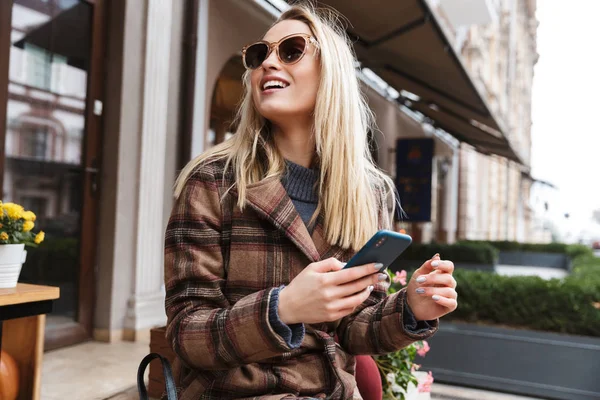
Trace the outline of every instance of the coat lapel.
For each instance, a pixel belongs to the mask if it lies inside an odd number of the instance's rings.
[[[349,256],[347,253],[348,251],[336,245],[331,245],[326,239],[324,229],[324,218],[322,212],[318,217],[312,236],[312,240],[322,260],[327,258],[334,257],[342,261],[346,261]]]
[[[320,260],[320,253],[317,249],[303,221],[294,206],[285,189],[278,178],[269,178],[254,184],[248,185],[247,190],[247,204],[263,218],[273,224],[276,228],[284,233],[308,258],[312,262]]]

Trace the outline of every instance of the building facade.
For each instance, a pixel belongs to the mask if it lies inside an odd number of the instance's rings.
[[[459,205],[458,209],[459,221],[458,236],[462,239],[488,240],[549,241],[551,237],[548,232],[541,232],[532,203],[531,188],[533,181],[529,174],[531,158],[531,104],[534,67],[538,58],[536,47],[536,34],[538,23],[535,16],[536,0],[500,0],[476,2],[487,11],[488,18],[481,18],[481,10],[467,11],[458,7],[460,0],[443,0],[438,2],[438,9],[453,40],[455,49],[459,52],[474,81],[485,96],[493,111],[504,124],[511,145],[522,161],[522,166],[503,158],[477,153],[467,145],[461,145],[460,158]]]
[[[16,202],[37,213],[36,228],[46,231],[46,241],[38,248],[30,250],[19,281],[58,286],[62,293],[46,323],[46,349],[65,346],[92,338],[108,341],[124,338],[133,339],[147,328],[165,323],[162,260],[164,230],[172,202],[172,188],[179,165],[182,88],[186,87],[182,79],[184,47],[185,3],[166,0],[11,0],[0,2],[0,183],[3,202]]]
[[[280,13],[274,0],[14,0],[0,2],[0,184],[2,201],[19,203],[38,214],[37,228],[48,232],[44,245],[30,251],[20,281],[59,286],[62,294],[46,326],[46,350],[92,339],[104,341],[135,340],[148,334],[148,328],[164,324],[163,244],[165,227],[171,210],[173,185],[179,169],[195,156],[232,135],[234,111],[242,92],[240,49],[250,41],[260,38]],[[503,238],[509,231],[517,238],[527,232],[526,186],[521,169],[501,158],[479,155],[412,109],[401,94],[367,68],[357,69],[365,95],[376,117],[378,131],[373,133],[373,155],[380,167],[394,177],[396,173],[395,154],[397,139],[429,138],[433,141],[431,221],[415,224],[405,221],[396,227],[409,229],[418,241],[454,242],[458,238]],[[515,87],[508,84],[518,80],[504,76],[508,63],[504,40],[507,28],[499,23],[488,28],[470,27],[459,49],[477,81],[477,68],[491,75],[479,84],[491,84],[487,100],[504,116],[514,109],[521,115],[510,120],[521,157],[528,156],[530,116],[528,105],[531,76],[525,72]],[[528,51],[535,43],[518,39],[514,59],[533,68],[534,59]],[[498,29],[495,47],[479,41]],[[460,43],[460,31],[449,30],[448,36]],[[503,210],[507,205],[511,211],[508,223]],[[525,35],[525,25],[519,25],[519,35]],[[477,56],[475,46],[486,53]],[[521,66],[511,73],[521,74]]]

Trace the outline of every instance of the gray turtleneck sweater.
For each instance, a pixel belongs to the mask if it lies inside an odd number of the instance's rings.
[[[318,205],[318,193],[316,189],[319,177],[319,171],[315,169],[310,169],[286,160],[287,168],[286,172],[282,178],[282,183],[288,195],[291,199],[297,211],[304,222],[307,226]]]

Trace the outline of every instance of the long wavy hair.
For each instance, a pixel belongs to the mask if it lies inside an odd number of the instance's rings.
[[[318,59],[320,63],[320,80],[314,113],[313,132],[316,144],[316,161],[321,174],[318,184],[319,202],[311,223],[322,213],[326,240],[343,248],[359,249],[378,229],[379,211],[383,217],[383,228],[390,228],[390,215],[398,202],[392,179],[376,166],[371,156],[368,140],[368,130],[375,132],[374,117],[361,90],[355,67],[356,59],[350,41],[345,32],[340,15],[330,8],[317,8],[309,3],[295,5],[283,13],[275,23],[286,20],[298,20],[307,23],[318,43]],[[175,198],[179,197],[190,175],[202,164],[225,159],[226,170],[233,169],[238,195],[237,204],[242,210],[245,205],[247,186],[267,178],[280,177],[285,173],[285,161],[276,146],[271,134],[269,121],[260,115],[253,102],[250,80],[250,70],[243,75],[244,94],[236,115],[237,129],[233,137],[203,153],[188,163],[181,172],[175,184]]]

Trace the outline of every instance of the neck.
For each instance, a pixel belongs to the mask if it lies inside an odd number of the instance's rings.
[[[312,163],[315,152],[315,141],[311,131],[310,124],[299,124],[295,123],[284,126],[273,124],[274,141],[278,149],[284,158],[304,167],[309,168]]]

